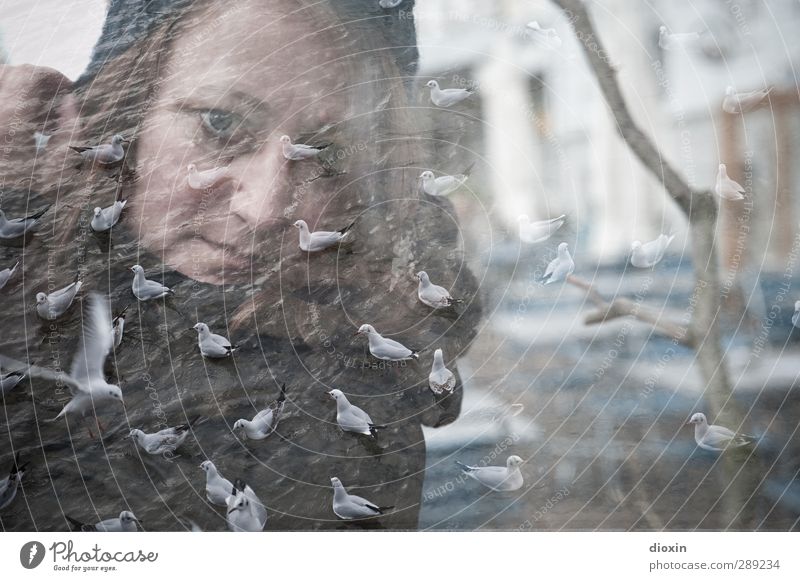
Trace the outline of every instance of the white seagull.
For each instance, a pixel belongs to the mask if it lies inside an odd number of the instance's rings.
[[[435,80],[430,80],[426,85],[430,89],[430,97],[433,104],[439,107],[449,107],[457,104],[469,97],[474,93],[470,90],[459,88],[440,89],[438,82]]]
[[[286,395],[285,384],[281,386],[281,392],[277,400],[271,404],[265,409],[258,412],[252,420],[240,419],[236,421],[233,427],[234,431],[242,429],[247,439],[260,440],[264,439],[273,433],[276,429],[285,404]]]
[[[170,455],[174,454],[175,450],[183,444],[192,428],[201,417],[197,416],[188,423],[173,427],[169,427],[152,434],[148,434],[139,429],[132,429],[129,434],[128,438],[132,439],[139,447],[147,453],[153,455]]]
[[[37,293],[36,298],[37,305],[36,308],[38,316],[43,319],[52,321],[57,319],[63,315],[69,308],[72,304],[75,297],[82,286],[82,281],[77,280],[65,287],[48,294],[41,292]]]
[[[144,273],[144,269],[139,265],[134,265],[131,269],[135,274],[132,284],[132,291],[134,295],[138,300],[143,301],[151,300],[161,298],[169,294],[175,294],[171,289],[157,282],[146,279]]]
[[[336,401],[337,411],[337,422],[340,428],[344,431],[375,437],[378,429],[382,429],[385,427],[375,425],[369,415],[361,409],[351,404],[341,390],[335,389],[328,392],[329,396]]]
[[[467,181],[469,177],[468,173],[455,175],[446,175],[435,177],[433,171],[425,171],[418,177],[421,181],[422,188],[425,193],[432,196],[445,196],[455,191]]]
[[[228,480],[220,475],[214,463],[207,459],[199,465],[206,475],[206,484],[205,489],[207,499],[213,504],[221,506],[227,506],[227,499],[230,495],[234,485]]]
[[[19,265],[19,261],[17,261],[12,267],[0,270],[0,289],[4,288],[8,282],[10,278],[14,275]]]
[[[78,532],[137,532],[137,523],[141,523],[131,511],[122,511],[118,517],[101,521],[95,524],[87,524],[77,520],[67,515],[63,515],[69,521],[73,531]]]
[[[529,217],[524,214],[519,216],[519,236],[521,241],[530,244],[534,244],[545,241],[551,237],[555,232],[563,226],[566,220],[566,215],[562,215],[556,218],[541,221],[531,222]]]
[[[202,171],[198,170],[196,164],[192,163],[187,166],[188,173],[187,180],[189,187],[195,190],[205,190],[214,187],[217,183],[230,177],[230,169],[227,167],[217,167]]]
[[[732,86],[728,86],[723,101],[722,107],[725,112],[731,114],[736,114],[750,112],[760,107],[766,103],[768,96],[773,88],[763,89],[748,92],[736,93]]]
[[[436,349],[434,353],[434,359],[429,377],[429,386],[432,392],[437,396],[447,392],[448,394],[453,392],[456,382],[455,376],[450,370],[445,367],[442,349]]]
[[[457,303],[463,302],[462,300],[453,298],[446,289],[431,282],[428,275],[425,271],[421,271],[416,274],[416,278],[419,280],[418,291],[418,298],[424,304],[433,308],[440,308],[449,307]]]
[[[356,333],[358,335],[366,335],[368,339],[370,353],[375,357],[379,359],[393,361],[401,361],[411,359],[418,359],[418,351],[410,349],[398,342],[381,336],[370,324],[363,324]]]
[[[336,477],[332,477],[331,482],[333,489],[333,497],[332,508],[335,515],[344,520],[349,520],[369,518],[379,516],[383,514],[394,506],[382,507],[370,502],[359,496],[348,494],[341,481]]]
[[[506,466],[487,466],[481,467],[473,466],[469,466],[457,461],[456,462],[462,469],[466,475],[477,481],[487,487],[495,491],[504,492],[517,490],[523,486],[523,477],[519,468],[523,461],[519,456],[514,455],[507,457]]]
[[[337,231],[322,231],[310,232],[307,223],[303,220],[298,220],[292,225],[299,230],[299,245],[300,249],[306,252],[314,252],[321,251],[338,244],[342,241],[355,223],[354,221],[347,226]]]
[[[13,239],[21,237],[28,233],[38,222],[42,216],[46,213],[50,206],[48,206],[31,215],[21,218],[8,219],[3,211],[0,209],[0,239]]]
[[[236,532],[257,532],[263,530],[267,520],[267,510],[252,489],[241,480],[237,479],[226,501],[227,511],[226,516],[229,530]]]
[[[209,358],[221,358],[230,357],[233,352],[237,349],[237,346],[232,345],[228,339],[220,335],[212,333],[206,323],[199,322],[192,328],[198,332],[198,345],[202,356]]]
[[[677,50],[681,48],[686,47],[698,41],[700,37],[699,33],[695,32],[683,33],[669,33],[667,27],[662,25],[659,29],[659,39],[658,43],[661,48],[668,51]]]
[[[280,137],[283,155],[287,160],[297,161],[309,159],[317,157],[322,150],[329,146],[316,147],[304,144],[296,144],[292,143],[291,139],[287,134]]]
[[[400,5],[404,0],[379,0],[379,6],[385,9],[389,9],[394,8]]]
[[[126,305],[123,309],[112,321],[113,349],[117,349],[120,345],[124,334],[124,329],[126,317],[126,312],[130,305]]]
[[[674,235],[661,234],[657,239],[643,244],[642,242],[637,240],[632,243],[632,248],[630,261],[633,266],[639,268],[651,268],[661,261],[665,253],[667,248],[674,238]]]
[[[574,271],[575,265],[568,249],[568,244],[563,242],[558,246],[557,257],[550,262],[547,267],[542,280],[547,282],[543,284],[549,284],[555,282],[560,282],[566,279]]]
[[[110,230],[119,221],[122,211],[128,200],[115,201],[111,206],[103,208],[98,207],[94,208],[94,214],[90,224],[93,231],[98,232],[104,232]]]
[[[121,143],[130,143],[122,136],[118,134],[113,136],[110,144],[107,143],[94,146],[68,146],[74,151],[80,154],[85,160],[105,165],[112,164],[121,161],[126,155]]]
[[[716,425],[709,425],[704,414],[699,412],[692,415],[687,424],[694,424],[695,428],[695,441],[700,448],[711,451],[723,451],[727,449],[739,448],[751,444],[756,439],[752,436],[737,434],[725,427]]]
[[[717,177],[716,178],[715,192],[722,198],[728,200],[739,200],[744,199],[745,188],[735,181],[728,177],[725,164],[719,164]]]
[[[800,328],[800,300],[797,300],[794,305],[795,311],[791,320],[794,327]]]
[[[20,465],[19,460],[19,452],[17,452],[7,476],[0,480],[0,511],[12,503],[15,497],[20,483],[25,473],[25,469],[29,463]]]

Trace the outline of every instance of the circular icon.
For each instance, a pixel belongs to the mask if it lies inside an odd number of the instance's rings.
[[[23,567],[27,569],[33,569],[40,565],[44,558],[45,554],[45,548],[43,544],[37,541],[32,541],[24,544],[20,551],[20,561]]]

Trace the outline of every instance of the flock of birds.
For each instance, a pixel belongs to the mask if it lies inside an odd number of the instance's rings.
[[[112,319],[107,298],[91,292],[82,333],[69,375],[34,366],[26,366],[10,372],[0,371],[0,388],[3,398],[29,375],[60,381],[68,386],[72,397],[53,421],[75,415],[86,418],[108,404],[124,401],[121,387],[108,383],[104,373],[105,359],[121,345],[125,321],[125,310]],[[200,464],[206,476],[206,497],[212,504],[225,507],[230,531],[262,531],[268,518],[265,505],[242,479],[227,480],[209,459]],[[472,466],[457,462],[466,475],[493,491],[506,492],[519,490],[524,484],[521,456],[510,455],[503,466]],[[194,418],[190,422],[151,433],[132,428],[128,436],[144,453],[169,457],[182,445],[200,418]],[[695,425],[695,441],[701,448],[718,452],[751,444],[755,439],[709,423],[703,413],[695,413],[687,423]],[[337,424],[343,432],[374,438],[384,426],[374,422],[367,412],[350,402],[343,392],[334,388],[328,394],[335,403]],[[390,509],[349,493],[336,476],[331,479],[333,513],[344,521],[379,517]],[[234,431],[251,440],[263,440],[275,432],[286,402],[286,385],[276,400],[250,420],[241,418],[234,423]],[[419,359],[420,352],[379,333],[371,324],[362,324],[355,334],[366,337],[370,354],[380,360],[395,362]],[[56,291],[36,294],[36,312],[42,320],[56,321],[70,309],[83,284],[77,277],[72,283]],[[335,231],[311,231],[303,219],[292,224],[299,232],[299,248],[307,253],[321,252],[346,241],[354,223]],[[92,165],[109,166],[124,161],[127,138],[115,134],[108,144],[69,147]],[[525,215],[519,217],[519,239],[527,245],[546,242],[565,224],[566,216],[533,222]],[[633,242],[630,261],[636,268],[652,268],[662,259],[674,236],[664,234],[647,243]],[[200,355],[209,358],[230,358],[237,348],[226,337],[212,332],[206,323],[195,324]],[[434,309],[448,309],[461,302],[444,287],[434,284],[425,270],[417,273],[419,301]],[[430,196],[447,196],[463,186],[469,178],[469,169],[460,175],[436,175],[428,170],[419,175],[421,191]],[[142,265],[133,265],[131,291],[139,302],[158,300],[175,293],[157,281],[147,279]],[[442,348],[434,351],[428,386],[437,397],[450,395],[457,385],[454,373],[445,366]],[[67,516],[75,531],[135,531],[140,522],[131,511],[122,511],[119,516],[90,525]],[[20,239],[31,233],[47,208],[28,216],[9,219],[0,209],[0,239]],[[727,113],[744,113],[765,104],[770,90],[737,93],[729,87],[722,106]],[[541,282],[548,284],[566,281],[576,268],[567,243],[560,243],[555,258],[548,265]],[[193,189],[206,190],[231,177],[229,167],[218,167],[200,171],[194,163],[188,166],[187,184]],[[12,503],[28,466],[16,455],[7,476],[0,480],[0,510]],[[463,88],[441,88],[435,79],[427,83],[432,103],[438,107],[453,107],[471,96],[475,91]],[[96,233],[108,232],[118,223],[127,201],[119,199],[106,208],[95,207],[90,226]],[[316,159],[325,148],[293,143],[289,135],[280,137],[283,155],[290,163]],[[742,200],[746,189],[727,176],[725,165],[720,163],[714,192],[725,200]],[[659,45],[670,51],[695,39],[695,35],[671,34],[661,27]],[[535,21],[527,29],[554,47],[562,44],[554,29],[544,29]],[[0,290],[10,281],[20,262],[0,271]],[[45,148],[50,137],[38,132],[34,136],[37,148]],[[379,0],[382,8],[395,8],[403,0]],[[800,327],[800,300],[792,322]]]

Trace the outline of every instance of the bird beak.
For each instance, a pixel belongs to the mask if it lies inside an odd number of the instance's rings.
[[[354,334],[353,332],[353,336],[356,336],[360,334],[360,332],[358,329]]]
[[[335,399],[332,393],[333,392],[327,392],[328,396],[332,399]]]
[[[689,420],[685,423],[685,425],[689,425],[693,423],[691,422],[693,421]]]
[[[131,143],[131,139],[123,138],[122,141],[123,143],[127,143],[127,144]]]

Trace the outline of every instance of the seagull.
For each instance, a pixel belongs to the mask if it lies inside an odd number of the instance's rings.
[[[8,219],[3,211],[0,209],[0,239],[13,239],[21,237],[28,233],[38,222],[42,216],[46,213],[50,206],[47,207],[23,218],[18,218]]]
[[[214,187],[217,183],[230,177],[230,169],[227,167],[216,167],[208,170],[198,171],[196,164],[192,163],[187,166],[188,173],[187,180],[189,187],[195,190],[205,190]]]
[[[460,299],[454,299],[445,288],[431,283],[428,275],[425,271],[421,271],[416,274],[416,278],[419,280],[418,293],[419,300],[426,305],[435,308],[449,307],[456,303],[460,303],[464,301]]]
[[[800,328],[800,300],[797,300],[794,305],[795,311],[791,319],[793,326]]]
[[[169,427],[152,434],[148,434],[139,429],[132,429],[129,434],[128,438],[133,439],[136,444],[143,450],[149,454],[154,455],[166,455],[171,456],[175,451],[186,439],[191,429],[201,417],[197,416],[188,423],[173,427]]]
[[[198,332],[198,345],[202,356],[209,358],[222,358],[229,357],[238,347],[231,345],[230,341],[223,336],[211,333],[207,324],[199,322],[192,328]]]
[[[473,91],[467,89],[459,88],[440,89],[438,82],[435,80],[431,80],[425,85],[431,89],[430,96],[432,103],[439,107],[449,107],[459,103],[473,94]]]
[[[241,480],[237,479],[226,500],[227,510],[226,514],[229,530],[236,532],[257,532],[263,530],[267,520],[267,510],[252,489]]]
[[[36,131],[33,135],[35,145],[37,152],[43,151],[46,147],[52,135],[48,135],[42,132]]]
[[[120,345],[123,337],[126,317],[126,312],[130,305],[126,305],[123,309],[112,321],[113,349],[117,349]]]
[[[319,153],[329,146],[315,147],[303,144],[293,144],[290,137],[288,135],[284,135],[279,138],[282,144],[282,149],[284,157],[288,160],[296,161],[309,159],[317,157]]]
[[[12,267],[0,270],[0,289],[4,288],[8,282],[10,278],[14,275],[19,265],[19,261],[17,261]]]
[[[551,49],[561,48],[562,42],[555,29],[556,28],[551,28],[543,29],[537,21],[531,21],[525,27],[530,30],[534,39],[544,44]]]
[[[453,192],[466,182],[469,177],[468,173],[455,175],[445,175],[435,178],[433,171],[425,171],[418,177],[421,181],[423,191],[427,194],[433,196],[446,196]]]
[[[299,246],[301,250],[308,252],[314,252],[321,251],[336,245],[342,241],[355,223],[354,221],[347,226],[337,231],[322,231],[310,232],[307,223],[303,220],[298,220],[292,225],[299,230]]]
[[[745,188],[735,181],[728,177],[725,164],[719,164],[718,173],[716,179],[715,192],[722,198],[728,200],[739,200],[744,199]]]
[[[240,419],[236,421],[233,427],[234,430],[242,429],[248,439],[255,440],[260,440],[264,439],[274,432],[277,426],[285,404],[286,395],[285,384],[283,384],[279,398],[265,409],[258,412],[252,421],[244,419]]]
[[[657,239],[643,244],[637,240],[632,243],[632,249],[630,261],[633,266],[639,268],[651,268],[661,261],[667,248],[674,238],[674,235],[661,234]]]
[[[95,146],[68,146],[74,151],[80,154],[86,160],[105,165],[116,163],[122,160],[125,156],[125,152],[121,144],[130,142],[122,136],[118,134],[113,136],[110,144],[103,144]]]
[[[15,371],[3,374],[0,368],[0,394],[4,396],[11,392],[25,377],[24,373],[20,371]]]
[[[112,205],[105,208],[98,207],[94,208],[94,214],[90,224],[93,231],[98,232],[105,232],[111,229],[119,220],[121,213],[128,200],[116,201]]]
[[[745,446],[752,443],[756,439],[752,436],[737,434],[725,427],[716,425],[709,425],[704,414],[699,412],[692,415],[691,419],[686,424],[695,424],[695,439],[698,446],[703,449],[711,451],[723,451],[730,448],[737,448]]]
[[[171,289],[159,283],[145,279],[144,270],[140,265],[134,265],[131,269],[135,274],[132,285],[132,290],[134,295],[138,300],[143,301],[151,300],[161,298],[169,294],[175,294]]]
[[[370,324],[363,324],[355,334],[366,335],[368,339],[370,353],[375,357],[379,359],[391,361],[401,361],[411,359],[418,359],[418,351],[410,349],[396,341],[383,337]]]
[[[691,44],[699,40],[700,35],[696,32],[684,33],[669,33],[666,26],[661,25],[659,29],[659,39],[658,43],[661,48],[668,51],[677,50],[683,47]]]
[[[118,517],[101,521],[95,524],[87,524],[77,520],[67,515],[64,515],[71,525],[73,532],[137,532],[137,523],[141,523],[131,511],[122,511]]]
[[[233,488],[233,484],[228,480],[220,475],[214,463],[208,460],[201,463],[200,467],[206,474],[206,498],[213,504],[223,506],[227,506],[227,499]]]
[[[404,0],[379,0],[379,6],[385,9],[389,9],[394,8],[400,5]]]
[[[732,86],[728,86],[723,101],[722,108],[726,113],[733,114],[745,113],[755,110],[764,104],[773,88],[763,89],[748,92],[736,93]]]
[[[19,452],[17,452],[12,465],[10,468],[7,476],[0,480],[0,510],[4,509],[14,500],[20,483],[25,473],[25,469],[29,463],[20,465],[19,460]]]
[[[550,262],[547,267],[542,280],[547,281],[543,284],[549,284],[555,282],[560,282],[566,279],[573,272],[575,267],[574,262],[569,252],[567,243],[562,242],[558,247],[558,256]]]
[[[378,429],[382,429],[386,427],[375,425],[369,415],[361,409],[351,404],[342,391],[335,389],[328,392],[329,396],[336,401],[337,411],[337,422],[340,428],[344,431],[375,437]]]
[[[455,461],[462,469],[465,474],[475,480],[487,487],[495,491],[502,492],[513,491],[517,490],[523,486],[523,478],[519,466],[524,462],[519,456],[514,455],[507,457],[506,466],[489,466],[479,467],[466,465],[458,461]]]
[[[332,506],[333,511],[336,516],[342,519],[347,520],[361,519],[375,517],[383,514],[394,507],[392,506],[381,507],[374,504],[359,496],[348,494],[341,481],[336,477],[331,477],[331,483],[334,491]]]
[[[48,294],[41,292],[36,295],[36,300],[37,304],[36,308],[38,316],[43,319],[52,321],[57,319],[63,315],[68,310],[77,294],[82,286],[82,281],[76,280],[69,285],[63,288]]]
[[[562,227],[566,219],[566,215],[562,215],[556,218],[541,221],[531,222],[528,216],[523,214],[519,216],[519,236],[522,241],[529,244],[534,244],[545,241],[551,237],[556,231]]]
[[[436,349],[434,353],[434,359],[429,377],[429,386],[432,392],[436,395],[441,395],[445,392],[452,393],[454,389],[456,382],[455,376],[450,370],[445,367],[442,349]]]

